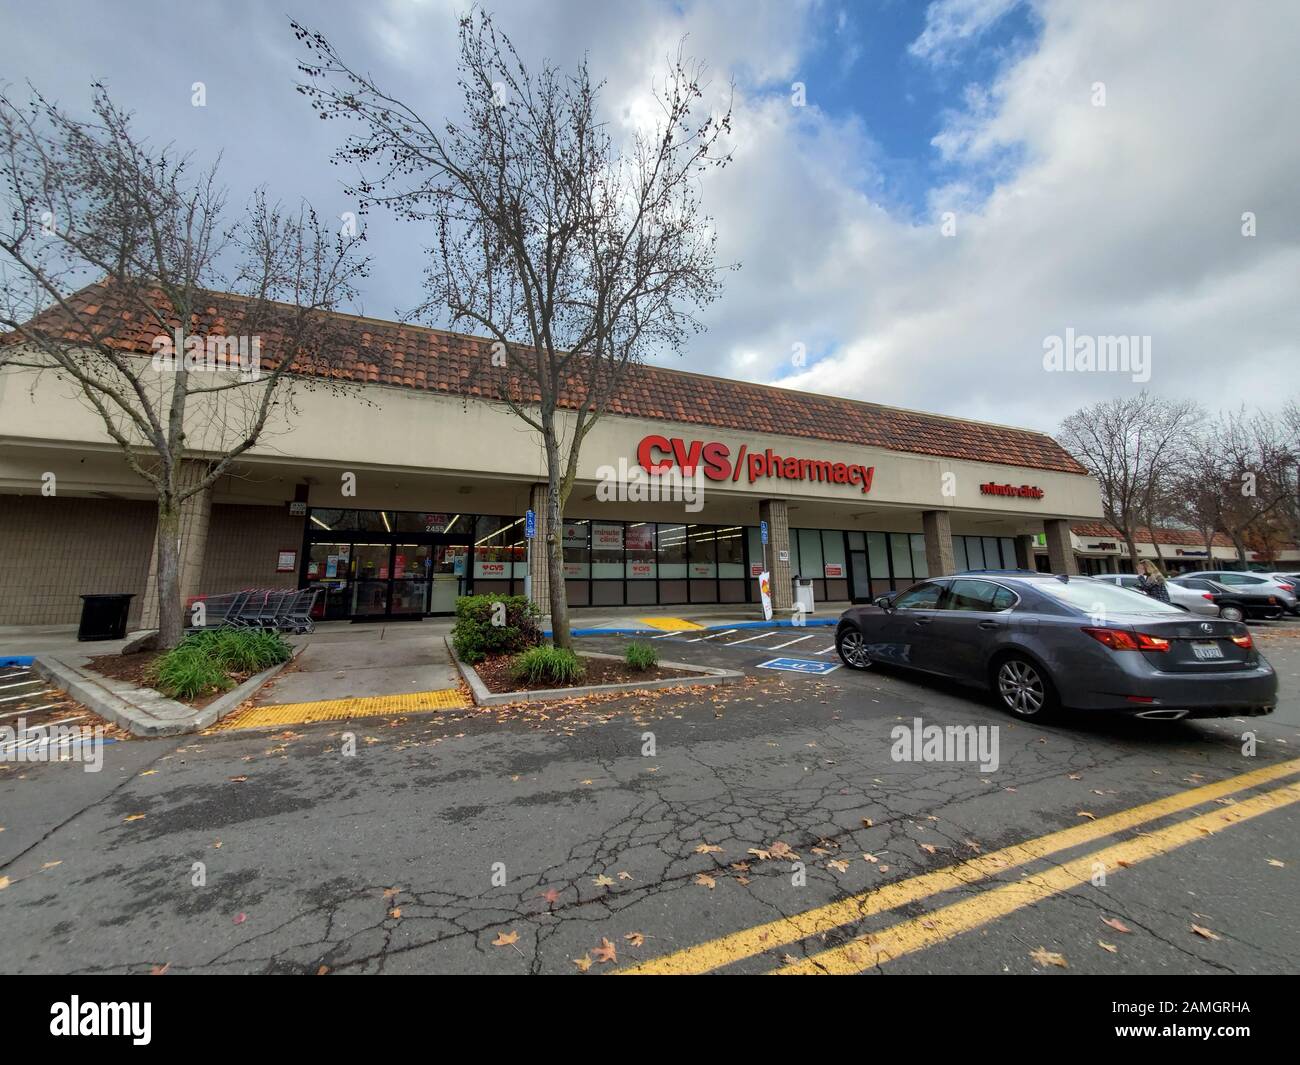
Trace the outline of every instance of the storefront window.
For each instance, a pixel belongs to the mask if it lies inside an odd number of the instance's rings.
[[[984,556],[982,542],[979,537],[965,537],[966,550],[968,569],[975,570],[987,568]]]
[[[868,551],[870,573],[873,579],[887,580],[891,577],[886,544],[886,533],[868,533],[866,538]]]
[[[890,537],[890,548],[893,565],[893,577],[910,580],[913,576],[911,561],[911,547],[909,534],[903,533],[892,533]]]
[[[657,575],[657,564],[655,542],[655,524],[646,522],[628,523],[625,533],[626,557],[626,577],[631,580],[654,579]]]
[[[658,528],[658,549],[659,575],[661,579],[684,579],[687,575],[687,526],[680,524],[661,524]]]
[[[526,573],[526,549],[523,537],[523,518],[517,519],[482,516],[477,519],[475,531],[474,558],[474,579],[479,580],[509,580],[517,565],[522,565]]]
[[[1016,559],[1014,540],[1010,538],[1000,538],[999,542],[1001,547],[1003,562],[1005,568],[1017,568],[1018,566]]]
[[[622,523],[594,522],[590,524],[591,532],[591,561],[592,577],[596,579],[621,579],[623,575],[624,527]]]
[[[709,526],[687,525],[686,532],[689,556],[689,575],[693,580],[711,579],[717,576],[715,529]]]
[[[718,570],[718,575],[723,578],[741,578],[745,577],[744,566],[744,528],[734,526],[719,528],[716,535]]]
[[[589,541],[590,521],[585,520],[567,520],[563,523],[562,542],[565,575],[567,579],[585,579],[590,576],[591,564]]]
[[[828,579],[837,579],[846,577],[846,563],[844,549],[844,535],[841,531],[827,530],[822,533],[823,561],[824,576]],[[857,533],[860,542],[862,534]]]
[[[924,534],[910,534],[913,576],[918,579],[928,578],[928,564],[925,552],[925,541]]]
[[[965,538],[962,536],[952,536],[955,566],[958,573],[972,567],[968,566],[965,542]]]
[[[794,571],[794,575],[815,579],[822,578],[823,557],[820,530],[797,529],[798,549],[797,570]]]

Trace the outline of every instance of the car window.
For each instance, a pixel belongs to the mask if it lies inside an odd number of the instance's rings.
[[[942,584],[935,583],[921,586],[911,589],[899,596],[895,601],[895,609],[935,609],[944,589]]]
[[[1150,597],[1138,592],[1087,579],[1064,581],[1053,580],[1037,582],[1035,587],[1051,597],[1090,614],[1110,612],[1121,613],[1173,613],[1181,615],[1185,613],[1183,609]]]
[[[1265,579],[1234,573],[1224,573],[1218,578],[1221,583],[1237,585],[1255,585],[1267,583]]]
[[[990,612],[994,610],[993,601],[999,588],[988,581],[964,579],[957,579],[952,582],[949,595],[944,605],[945,610],[958,610]]]
[[[1186,578],[1178,581],[1177,583],[1186,587],[1201,590],[1208,590],[1212,589],[1212,585],[1208,581],[1201,579],[1196,579]]]
[[[1016,597],[1014,593],[1007,589],[1002,587],[998,587],[993,600],[993,609],[995,612],[1009,609],[1015,605]]]

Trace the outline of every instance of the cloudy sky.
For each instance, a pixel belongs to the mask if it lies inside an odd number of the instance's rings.
[[[708,65],[718,95],[735,83],[734,163],[704,185],[705,205],[716,221],[723,261],[742,264],[706,317],[708,331],[670,366],[1052,431],[1066,413],[1093,399],[1142,389],[1199,399],[1212,410],[1244,402],[1271,407],[1300,392],[1300,141],[1295,132],[1300,106],[1300,5],[1286,0],[976,0],[816,2],[593,0],[488,3],[527,60],[571,64],[585,53],[605,85],[604,115],[625,127],[678,41]],[[71,109],[85,111],[91,81],[102,80],[149,137],[191,149],[205,162],[220,152],[234,203],[262,183],[283,199],[305,197],[330,215],[352,210],[329,158],[343,127],[315,120],[295,88],[297,48],[285,12],[326,34],[346,58],[434,119],[455,111],[455,24],[465,3],[403,0],[185,3],[117,0],[0,0],[0,75],[12,94],[27,80]],[[419,304],[427,234],[373,215],[366,225],[374,269],[355,311],[392,319]],[[1149,336],[1152,372],[1145,386],[1128,374],[1044,371],[1044,344],[1071,329],[1076,336]],[[195,81],[206,86],[206,107],[191,106]],[[1249,211],[1255,236],[1242,234]]]

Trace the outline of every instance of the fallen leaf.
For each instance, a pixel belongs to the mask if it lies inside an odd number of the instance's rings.
[[[1098,940],[1098,946],[1107,951],[1113,954],[1117,953],[1117,948],[1115,945],[1106,943],[1104,941]]]
[[[638,932],[624,934],[624,939],[633,947],[639,947],[643,945],[645,937],[642,933]]]
[[[863,853],[862,857],[866,861],[870,863],[878,863],[879,861],[878,857],[868,853]]]
[[[400,907],[390,909],[388,916],[394,919],[400,919],[402,915],[402,911]]]
[[[1102,918],[1102,923],[1121,933],[1131,934],[1131,929],[1126,926],[1122,921],[1117,918]]]
[[[156,965],[152,966],[150,971],[150,975],[166,975],[170,968],[170,962],[169,962],[160,966]]]
[[[1031,952],[1029,956],[1038,964],[1043,966],[1051,965],[1063,968],[1069,967],[1066,960],[1061,954],[1049,951],[1042,947],[1040,947]]]
[[[594,885],[604,887],[614,886],[615,882],[612,878],[604,874],[602,874],[592,880]]]
[[[247,914],[242,912],[233,917],[233,923],[237,925],[244,923],[247,919]]]
[[[757,857],[759,861],[764,861],[769,860],[770,856],[769,851],[755,848],[749,848],[747,852],[748,853]]]
[[[582,958],[572,959],[573,963],[577,966],[580,971],[586,972],[591,968],[592,962],[589,954],[585,954]]]
[[[42,869],[48,869],[56,867],[62,864],[62,860],[55,860],[43,863]]]
[[[124,818],[124,822],[132,822],[141,819],[145,818],[146,815],[142,813],[129,815]]]
[[[716,880],[704,873],[701,873],[696,876],[694,881],[697,885],[704,886],[712,891],[716,884]]]
[[[863,817],[861,820],[864,827],[869,828],[873,827],[873,822],[871,819]]]
[[[1274,858],[1267,859],[1267,863],[1271,865],[1280,868],[1285,868],[1285,862],[1278,860]]]
[[[545,892],[541,893],[540,897],[544,898],[550,905],[554,905],[560,897],[560,892],[556,889],[552,887]]]
[[[844,873],[848,871],[848,863],[842,860],[834,860],[827,863],[828,867],[837,871],[837,872]]]
[[[702,843],[695,848],[694,852],[698,854],[719,853],[723,850],[720,846]]]
[[[500,932],[495,940],[492,941],[492,945],[499,947],[515,944],[519,938],[519,933],[513,929],[510,933]]]
[[[0,890],[6,889],[10,885],[11,881],[8,876],[0,876]]]
[[[403,890],[399,887],[392,887],[384,889],[383,896],[386,899],[393,898]]]
[[[617,875],[619,880],[633,880],[632,874],[626,871],[619,871]]]
[[[318,967],[316,975],[320,976],[328,974],[330,971],[329,967],[323,964]]]
[[[1193,923],[1190,928],[1194,933],[1208,940],[1217,941],[1223,938],[1209,929]]]
[[[937,848],[935,845],[927,844],[920,844],[921,849],[932,855],[937,852]]]
[[[616,947],[608,938],[602,937],[601,944],[592,950],[596,961],[603,963],[611,963],[617,961]]]
[[[245,775],[236,776],[228,779],[232,782],[246,782],[249,778]]]
[[[739,885],[743,886],[747,886],[751,882],[749,878],[742,876],[736,877],[736,881]]]
[[[769,854],[773,857],[779,859],[788,857],[797,860],[798,856],[788,845],[782,841],[775,841],[768,849]]]
[[[1090,820],[1096,820],[1096,815],[1088,811],[1078,811],[1076,816],[1086,818]]]

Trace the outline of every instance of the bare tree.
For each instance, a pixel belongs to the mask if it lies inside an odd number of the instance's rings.
[[[1104,517],[1124,536],[1132,563],[1138,562],[1137,529],[1155,519],[1177,463],[1202,415],[1195,403],[1162,399],[1143,392],[1137,396],[1113,398],[1079,410],[1065,419],[1057,439],[1082,462],[1099,482]]]
[[[309,53],[300,66],[307,79],[301,88],[323,118],[345,117],[360,121],[362,132],[349,137],[335,158],[363,174],[352,191],[365,210],[377,204],[408,220],[430,222],[435,241],[426,278],[427,303],[412,314],[425,317],[445,312],[451,324],[486,334],[511,381],[498,398],[543,440],[547,472],[547,554],[551,626],[556,646],[570,646],[563,563],[562,518],[576,476],[582,442],[626,381],[629,369],[651,351],[676,351],[700,324],[692,313],[719,295],[715,237],[701,212],[696,184],[702,170],[728,162],[721,140],[730,129],[730,111],[694,116],[704,100],[703,68],[679,55],[654,93],[659,109],[653,128],[640,129],[626,146],[616,144],[597,114],[601,84],[592,82],[585,60],[569,75],[548,62],[534,75],[485,12],[459,21],[459,82],[465,101],[461,118],[432,122],[347,65],[326,38],[294,22],[293,29]]]
[[[139,140],[102,85],[94,86],[91,121],[78,120],[34,91],[23,105],[0,94],[0,160],[8,209],[0,236],[0,327],[8,331],[0,362],[5,368],[54,373],[95,413],[133,471],[157,494],[157,586],[161,647],[173,646],[183,637],[179,539],[181,507],[190,497],[207,490],[265,434],[272,417],[292,414],[294,387],[322,379],[329,368],[333,308],[354,295],[353,282],[367,270],[358,253],[359,236],[327,232],[308,206],[288,212],[258,190],[245,214],[225,224],[226,194],[218,184],[216,166],[194,175],[189,157]],[[138,338],[151,334],[153,355],[138,354]],[[199,476],[182,475],[185,462],[198,462]]]

